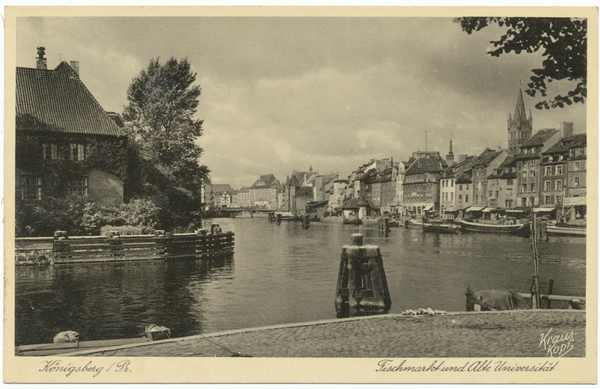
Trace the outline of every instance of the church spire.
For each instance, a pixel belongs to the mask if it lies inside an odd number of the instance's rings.
[[[449,151],[449,155],[453,155],[452,145],[452,141],[450,138]]]
[[[516,107],[515,106],[514,120],[517,121],[522,122],[527,120],[527,118],[521,87],[520,87],[518,93]]]

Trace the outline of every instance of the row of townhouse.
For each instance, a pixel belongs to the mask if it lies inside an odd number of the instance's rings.
[[[337,178],[338,174],[320,174],[314,171],[311,166],[308,171],[294,171],[288,176],[283,184],[272,174],[261,175],[250,187],[244,187],[237,191],[225,184],[219,185],[203,185],[206,189],[203,198],[206,206],[212,205],[224,207],[243,208],[256,207],[294,212],[304,212],[308,207],[317,204],[327,204],[330,196],[333,191],[334,182]]]
[[[201,190],[202,190],[201,197],[204,210],[208,210],[212,207],[230,207],[233,202],[233,199],[235,191],[233,189],[229,184],[211,184],[210,179],[206,179],[208,180],[202,185]]]
[[[499,209],[519,213],[528,208],[537,207],[549,210],[566,205],[585,206],[585,199],[575,200],[586,196],[586,134],[573,134],[572,123],[562,123],[559,129],[542,129],[525,142],[518,146],[519,152],[515,155],[508,154],[506,150],[495,151],[487,149],[476,158],[468,158],[462,163],[446,169],[440,180],[440,214],[446,218],[464,216],[464,212],[474,212],[491,211]],[[578,209],[578,213],[584,213],[585,209]]]
[[[451,142],[449,153],[444,160],[437,151],[415,152],[407,162],[394,164],[391,159],[377,161],[373,160],[357,169],[346,179],[334,179],[329,205],[331,210],[341,209],[349,213],[356,212],[359,218],[391,212],[397,212],[406,215],[422,216],[434,212],[444,218],[464,217],[467,212],[477,212],[503,209],[518,213],[524,212],[524,207],[545,207],[549,209],[566,204],[578,206],[585,204],[585,200],[573,201],[573,198],[585,196],[586,158],[586,134],[573,135],[573,123],[561,123],[560,128],[540,130],[532,137],[523,141],[517,146],[519,153],[513,156],[503,149],[497,150],[486,149],[477,156],[461,155],[455,164]]]
[[[406,164],[402,162],[394,162],[392,157],[379,160],[372,159],[367,163],[360,166],[345,179],[334,179],[329,200],[328,209],[332,212],[356,213],[361,219],[366,216],[380,215],[387,212],[394,213],[401,211],[403,191],[402,184],[404,177]]]

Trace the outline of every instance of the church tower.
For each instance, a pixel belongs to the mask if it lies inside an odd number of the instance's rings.
[[[527,119],[527,117],[521,88],[519,88],[514,116],[509,113],[508,124],[508,154],[515,155],[519,153],[519,146],[523,144],[532,137],[532,121],[531,110]]]

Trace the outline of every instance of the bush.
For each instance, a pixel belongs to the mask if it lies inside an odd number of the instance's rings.
[[[141,231],[153,231],[159,223],[161,216],[161,210],[152,200],[142,199],[135,199],[126,204],[116,205],[108,205],[89,202],[88,197],[74,196],[63,198],[46,198],[40,203],[17,201],[16,212],[16,237],[33,236],[52,236],[56,230],[65,230],[70,236],[85,235],[100,235],[102,227],[108,226],[112,228],[126,226],[139,227]]]
[[[160,210],[151,200],[139,199],[134,199],[128,203],[117,206],[90,203],[86,205],[82,223],[88,233],[94,235],[102,234],[101,229],[106,226],[111,226],[115,231],[115,227],[139,227],[139,231],[152,230],[156,227]]]
[[[45,198],[43,203],[33,202],[29,202],[17,200],[16,204],[15,225],[15,232],[17,237],[30,236],[53,236],[54,232],[58,230],[66,230],[72,235],[82,235],[84,231],[81,226],[81,222],[88,199],[84,197],[72,195],[64,198],[57,198],[49,197]]]
[[[100,235],[107,236],[113,231],[117,232],[121,235],[138,235],[151,234],[155,231],[154,228],[143,226],[129,226],[131,225],[123,226],[117,226],[105,225],[100,230]]]

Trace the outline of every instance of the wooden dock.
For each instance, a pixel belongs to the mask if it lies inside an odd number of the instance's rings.
[[[54,265],[80,263],[113,262],[157,260],[188,259],[201,259],[221,255],[233,254],[234,245],[234,232],[221,232],[220,228],[209,235],[206,230],[200,230],[195,233],[172,234],[161,231],[154,235],[131,235],[121,236],[117,234],[112,234],[108,236],[81,236],[69,237],[65,232],[57,231],[54,238],[36,238],[30,242],[24,239],[17,239],[16,246],[18,252],[43,249],[52,251],[50,263]]]

